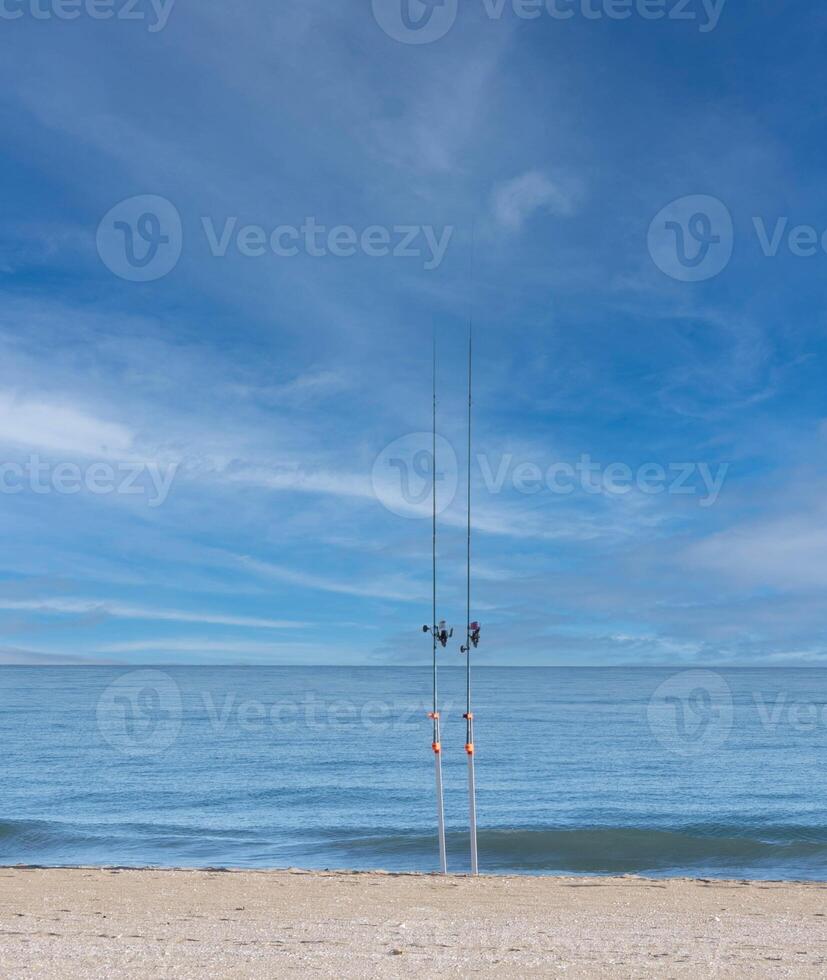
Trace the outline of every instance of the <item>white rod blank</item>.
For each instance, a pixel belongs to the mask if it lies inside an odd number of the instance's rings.
[[[468,754],[468,782],[469,804],[470,847],[471,869],[471,873],[476,876],[478,872],[477,837],[476,812],[475,773],[473,754]]]

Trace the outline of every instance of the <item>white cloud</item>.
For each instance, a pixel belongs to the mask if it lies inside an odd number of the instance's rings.
[[[824,514],[815,514],[785,518],[731,528],[698,542],[687,549],[687,558],[692,565],[714,572],[744,586],[789,590],[827,587],[827,533]]]
[[[510,230],[519,230],[527,219],[536,211],[542,209],[559,216],[568,216],[574,212],[578,194],[576,186],[570,183],[568,187],[559,182],[553,181],[540,171],[531,171],[523,175],[502,183],[495,188],[492,198],[492,204],[494,216],[500,225]]]
[[[122,656],[126,662],[157,662],[160,657],[165,661],[187,663],[206,663],[323,664],[331,661],[332,646],[325,642],[259,642],[189,638],[161,638],[112,644],[101,646],[95,652],[101,655]],[[364,646],[352,648],[335,644],[335,663],[359,663],[364,661]]]
[[[367,475],[342,471],[337,471],[319,466],[295,464],[283,465],[275,463],[268,468],[259,464],[239,464],[237,460],[235,467],[219,473],[229,481],[245,483],[269,490],[288,491],[370,499],[376,499]]]
[[[9,391],[0,391],[0,442],[37,450],[55,451],[97,457],[129,457],[134,435],[124,426],[97,418],[70,404],[18,396]]]
[[[142,607],[109,600],[58,598],[48,598],[19,600],[0,598],[0,610],[13,611],[28,611],[69,615],[101,615],[124,619],[183,622],[267,629],[298,629],[308,625],[302,622],[220,614]]]
[[[106,644],[96,649],[95,653],[108,654],[116,654],[166,651],[202,653],[269,654],[285,651],[298,651],[308,648],[315,648],[318,644],[298,643],[281,643],[246,641],[222,640],[195,638],[151,638],[144,640]]]

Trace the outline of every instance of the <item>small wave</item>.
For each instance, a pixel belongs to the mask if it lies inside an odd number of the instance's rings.
[[[0,864],[88,864],[113,865],[276,867],[287,863],[311,867],[383,868],[389,870],[431,870],[435,855],[435,835],[389,828],[352,828],[335,831],[307,827],[288,836],[272,827],[224,828],[147,823],[84,824],[42,820],[0,820]],[[726,877],[827,879],[827,826],[776,825],[763,827],[709,824],[672,829],[614,826],[481,829],[479,836],[480,864],[486,872],[550,874],[634,874]],[[468,834],[453,832],[448,835],[449,864],[452,870],[466,871]]]
[[[742,835],[736,828],[715,826],[673,830],[625,827],[491,829],[479,831],[479,850],[488,871],[587,874],[661,873],[682,874],[738,874],[753,876],[771,872],[787,878],[795,873],[808,877],[827,876],[827,827],[766,827],[758,834]],[[423,858],[434,852],[434,836],[391,835],[338,842],[344,851],[380,862],[384,859]],[[466,834],[448,834],[448,849],[462,861],[469,841]]]
[[[51,821],[31,819],[2,819],[0,823],[0,856],[12,851],[30,851],[35,854],[47,852],[56,845],[61,846],[81,845],[98,839],[98,834],[93,831],[84,832],[80,826]]]

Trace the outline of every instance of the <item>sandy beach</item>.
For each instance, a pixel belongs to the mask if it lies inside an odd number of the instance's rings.
[[[628,878],[439,877],[426,875],[284,871],[223,871],[5,868],[0,873],[0,961],[5,978],[280,977],[530,976],[619,977],[717,976],[822,977],[827,971],[827,884],[812,884]]]

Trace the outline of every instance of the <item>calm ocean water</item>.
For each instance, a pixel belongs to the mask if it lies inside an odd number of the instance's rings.
[[[266,867],[283,866],[433,870],[437,864],[427,668],[50,668],[0,667],[0,863]],[[475,703],[481,871],[533,873],[618,873],[812,879],[827,879],[827,670],[728,670],[491,668],[477,670]],[[443,669],[443,739],[450,869],[467,870],[463,671]]]

